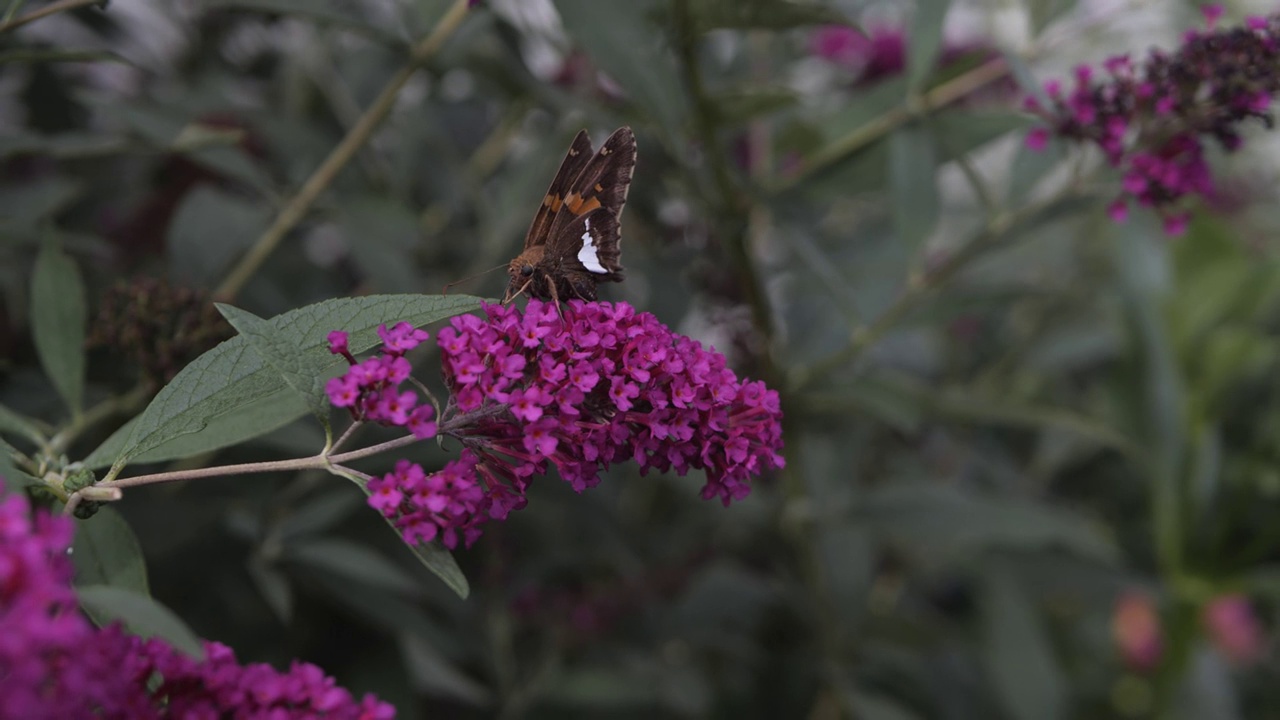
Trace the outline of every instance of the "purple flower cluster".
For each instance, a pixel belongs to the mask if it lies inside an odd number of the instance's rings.
[[[705,350],[698,341],[673,333],[650,313],[638,313],[628,304],[571,302],[563,320],[552,303],[531,301],[524,313],[513,307],[485,306],[486,319],[461,315],[439,334],[445,377],[459,411],[476,414],[477,420],[457,435],[482,458],[477,470],[491,481],[501,479],[521,495],[530,476],[544,472],[549,462],[578,492],[598,484],[600,469],[633,458],[644,472],[673,470],[680,476],[695,468],[707,471],[703,498],[719,497],[725,505],[750,493],[749,477],[783,466],[779,396],[760,382],[741,382],[718,352]]]
[[[61,720],[65,718],[101,718],[105,720],[241,717],[245,718],[355,720],[391,720],[395,709],[369,695],[358,701],[315,666],[298,662],[283,674],[266,665],[238,665],[229,649],[216,643],[205,643],[206,660],[190,659],[159,639],[145,641],[125,634],[117,625],[98,630],[80,613],[71,586],[72,569],[67,554],[73,531],[70,519],[31,512],[24,496],[0,497],[0,720]]]
[[[809,36],[810,53],[853,72],[856,86],[865,86],[903,74],[906,68],[909,39],[903,29],[885,26],[872,26],[869,30],[843,25],[829,25],[817,29]],[[960,43],[944,40],[935,65],[941,70],[967,58],[978,56],[984,59],[997,57],[996,53],[984,43]]]
[[[1204,9],[1208,30],[1187,32],[1180,48],[1172,54],[1154,49],[1138,64],[1125,55],[1105,60],[1102,74],[1087,66],[1076,68],[1073,88],[1067,92],[1057,80],[1044,85],[1052,107],[1045,108],[1035,97],[1026,100],[1027,109],[1040,115],[1049,126],[1032,129],[1026,144],[1036,150],[1044,147],[1051,135],[1098,145],[1110,164],[1123,170],[1122,193],[1107,209],[1116,222],[1126,219],[1130,202],[1157,210],[1164,219],[1166,232],[1175,235],[1184,231],[1189,218],[1183,200],[1192,196],[1211,197],[1215,190],[1211,171],[1205,157],[1206,140],[1212,138],[1227,153],[1241,147],[1240,125],[1252,118],[1272,127],[1271,99],[1280,89],[1280,16],[1248,18],[1244,27],[1214,29],[1222,7],[1214,5]]]
[[[23,496],[0,497],[0,719],[89,717],[96,707],[114,708],[126,706],[130,694],[114,682],[116,654],[113,649],[94,642],[94,629],[80,613],[71,586],[72,569],[66,553],[74,532],[70,520],[41,513],[33,517]]]
[[[127,718],[236,718],[354,720],[393,720],[395,709],[368,693],[359,701],[315,665],[295,661],[285,673],[264,663],[239,665],[230,647],[214,642],[204,642],[205,658],[201,662],[177,652],[162,641],[137,639],[110,627],[103,635],[114,635],[118,644],[125,649],[126,663],[122,666],[124,681],[135,687],[146,687],[150,678],[158,677],[159,681],[149,693],[149,709],[134,709]]]
[[[460,315],[438,334],[445,380],[452,394],[439,431],[465,444],[461,457],[432,475],[403,460],[392,473],[369,482],[370,503],[395,523],[410,543],[440,537],[448,548],[456,546],[459,531],[468,545],[480,535],[479,524],[491,518],[500,520],[526,504],[525,494],[532,477],[546,473],[552,464],[578,492],[598,484],[600,471],[615,463],[635,459],[642,472],[673,470],[682,476],[692,469],[706,470],[703,498],[719,497],[725,505],[750,493],[749,478],[783,466],[779,396],[760,382],[740,381],[721,355],[671,331],[647,313],[637,313],[627,304],[569,302],[562,319],[554,304],[532,300],[524,313],[513,307],[485,305],[485,317]]]
[[[418,405],[418,395],[413,391],[400,392],[400,385],[410,377],[411,365],[404,355],[429,337],[425,331],[414,329],[408,322],[401,322],[389,330],[384,323],[377,331],[383,342],[381,352],[359,363],[350,353],[347,332],[333,331],[328,336],[330,352],[343,356],[351,366],[346,373],[327,381],[326,392],[333,406],[348,408],[355,419],[393,426],[408,427],[415,437],[425,439],[433,437],[438,433],[432,405]]]

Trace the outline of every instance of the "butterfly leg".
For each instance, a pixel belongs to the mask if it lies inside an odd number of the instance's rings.
[[[564,325],[564,315],[561,307],[557,284],[554,277],[549,272],[546,276],[548,281],[549,294],[559,316],[562,326]]]

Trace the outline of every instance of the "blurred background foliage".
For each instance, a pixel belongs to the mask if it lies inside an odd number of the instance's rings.
[[[368,293],[428,292],[510,260],[571,136],[586,126],[598,141],[622,123],[635,127],[641,151],[623,227],[628,282],[605,291],[728,353],[740,373],[764,379],[784,393],[788,468],[731,509],[697,499],[698,480],[619,472],[583,496],[550,478],[533,486],[530,505],[457,556],[474,590],[463,602],[417,564],[354,488],[326,475],[234,477],[130,490],[115,508],[139,536],[153,592],[203,636],[229,643],[244,660],[313,660],[354,690],[376,690],[406,717],[1113,718],[1270,718],[1279,701],[1271,627],[1280,588],[1275,511],[1280,495],[1280,267],[1273,241],[1275,159],[1259,130],[1255,152],[1223,169],[1223,198],[1174,241],[1141,212],[1117,226],[1102,211],[1117,182],[1092,155],[1061,146],[1032,154],[1020,142],[1031,121],[1017,110],[1026,89],[1080,61],[1175,40],[1196,18],[1192,5],[1059,0],[874,2],[755,0],[485,0],[473,8],[440,0],[114,0],[109,4],[6,0],[0,34],[0,399],[7,408],[61,423],[55,390],[39,371],[28,323],[30,280],[40,242],[55,236],[83,273],[94,313],[87,404],[125,398],[69,455],[83,457],[193,355],[226,333],[203,322],[211,294],[266,317],[326,298]],[[323,441],[310,419],[184,466],[310,455]],[[460,288],[494,297],[506,279],[494,272]],[[280,242],[244,273],[243,256],[275,232]],[[315,173],[347,137],[350,162]],[[280,224],[311,178],[314,201]],[[415,451],[429,468],[450,456],[434,447]]]

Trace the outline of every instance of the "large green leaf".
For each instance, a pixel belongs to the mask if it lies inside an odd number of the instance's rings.
[[[921,89],[932,74],[942,46],[943,26],[951,0],[918,0],[915,4],[914,12],[907,38],[907,75],[909,88],[913,91]]]
[[[102,507],[92,518],[76,522],[76,534],[71,553],[76,572],[76,584],[80,586],[102,585],[126,589],[142,595],[150,595],[147,577],[145,561],[137,539],[128,523],[111,507]]]
[[[900,242],[904,243],[912,256],[916,255],[924,242],[937,224],[940,204],[936,178],[938,155],[934,135],[922,122],[908,124],[893,134],[890,140],[889,179],[892,196],[894,225]]]
[[[223,414],[208,419],[206,426],[198,432],[177,436],[128,458],[133,463],[152,463],[190,457],[232,446],[280,428],[296,420],[309,411],[300,397],[290,389],[285,388],[252,399]],[[82,461],[87,468],[107,467],[120,458],[131,441],[134,428],[140,418],[135,418],[120,428]],[[322,437],[315,446],[317,450],[323,442]],[[340,370],[334,367],[335,374]]]
[[[32,281],[32,318],[34,342],[43,367],[66,404],[74,412],[79,412],[83,398],[85,363],[84,349],[87,315],[84,287],[77,267],[56,242],[51,240],[45,243],[37,260]]]
[[[204,430],[213,419],[261,401],[264,396],[283,393],[291,395],[281,375],[270,367],[241,336],[223,343],[196,359],[161,390],[134,424],[129,439],[116,460],[121,462],[156,448],[176,438]],[[479,299],[467,296],[388,295],[328,300],[279,315],[267,321],[283,342],[292,344],[299,355],[327,355],[327,334],[336,329],[347,330],[353,353],[365,350],[378,342],[376,331],[380,324],[406,321],[417,327],[477,308]],[[311,366],[321,373],[342,366],[342,359],[334,357],[327,364],[316,360]],[[274,428],[256,428],[255,434]]]
[[[981,597],[983,640],[981,647],[986,671],[1007,717],[1017,720],[1051,720],[1064,717],[1066,694],[1065,682],[1043,624],[1030,600],[1005,569],[996,565],[985,573]]]
[[[255,315],[230,305],[217,303],[216,308],[268,365],[272,367],[299,397],[321,424],[327,427],[331,407],[325,395],[324,386],[329,376],[325,368],[334,364],[327,353],[299,353],[296,347],[275,330],[273,326]]]
[[[203,659],[203,649],[199,639],[176,614],[150,597],[122,588],[103,585],[80,586],[76,590],[81,606],[99,626],[121,621],[131,633],[144,638],[161,638],[175,648],[196,659]]]

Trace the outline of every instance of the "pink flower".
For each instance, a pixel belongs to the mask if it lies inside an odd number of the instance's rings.
[[[31,511],[24,496],[0,497],[0,720],[59,720],[66,718],[140,719],[246,717],[300,720],[319,717],[334,720],[391,720],[395,709],[368,694],[358,701],[314,665],[296,662],[284,673],[262,664],[239,665],[228,647],[206,641],[204,660],[193,659],[159,639],[145,640],[125,634],[117,624],[98,630],[79,612],[71,586],[71,568],[67,552],[73,531],[69,519]]]
[[[1138,62],[1122,55],[1104,61],[1101,72],[1083,66],[1074,72],[1074,87],[1066,92],[1057,80],[1044,84],[1051,101],[1048,108],[1028,98],[1027,108],[1041,117],[1048,127],[1035,129],[1026,139],[1033,149],[1046,141],[1048,132],[1071,141],[1094,143],[1123,175],[1122,198],[1156,210],[1165,218],[1166,231],[1175,235],[1185,230],[1188,218],[1185,211],[1189,198],[1210,198],[1214,191],[1213,175],[1205,157],[1210,142],[1230,153],[1243,146],[1242,126],[1249,120],[1271,127],[1270,101],[1280,90],[1280,73],[1265,71],[1280,66],[1280,25],[1275,18],[1249,18],[1246,27],[1216,28],[1223,7],[1215,4],[1203,7],[1208,32],[1189,32],[1175,53],[1153,50]]]
[[[1264,637],[1261,625],[1248,598],[1242,595],[1232,594],[1217,597],[1203,608],[1202,620],[1211,641],[1221,654],[1238,667],[1254,664],[1262,657],[1264,650]]]
[[[1140,591],[1130,590],[1122,594],[1117,600],[1112,617],[1112,637],[1121,658],[1130,669],[1139,672],[1149,672],[1157,666],[1163,653],[1163,645],[1160,616],[1154,602],[1150,596]]]
[[[356,417],[391,425],[408,425],[416,437],[451,436],[465,445],[460,458],[434,474],[404,460],[392,472],[368,482],[369,504],[388,518],[411,544],[441,538],[447,547],[476,541],[486,520],[501,519],[527,503],[524,496],[531,479],[554,468],[578,492],[597,485],[600,472],[615,463],[634,460],[643,472],[706,470],[703,498],[719,497],[725,505],[750,493],[750,478],[783,467],[779,395],[759,382],[740,381],[719,354],[669,330],[648,313],[638,313],[627,304],[569,302],[561,318],[553,305],[533,300],[523,313],[514,307],[485,305],[485,317],[457,316],[438,335],[444,378],[452,397],[439,420],[412,392],[398,393],[387,372],[388,353],[351,366],[348,375],[330,382],[330,399],[357,408]],[[399,335],[386,338],[399,348]]]
[[[569,302],[563,322],[550,305],[532,300],[525,313],[510,307],[486,306],[484,322],[467,315],[454,319],[452,331],[440,333],[446,381],[456,398],[480,389],[457,407],[476,416],[475,422],[446,421],[443,432],[461,440],[477,454],[481,468],[521,493],[525,478],[543,473],[549,461],[577,490],[596,485],[601,468],[631,458],[640,463],[641,471],[705,469],[708,477],[703,497],[718,497],[726,504],[749,493],[749,477],[783,466],[778,395],[758,383],[742,382],[725,365],[724,357],[672,332],[647,313],[637,313],[626,304]],[[526,371],[504,395],[485,390],[510,355],[524,355]],[[490,347],[490,362],[475,364],[473,347]],[[683,438],[650,431],[654,427],[683,427]],[[532,334],[542,337],[541,345],[529,346],[524,340]]]

